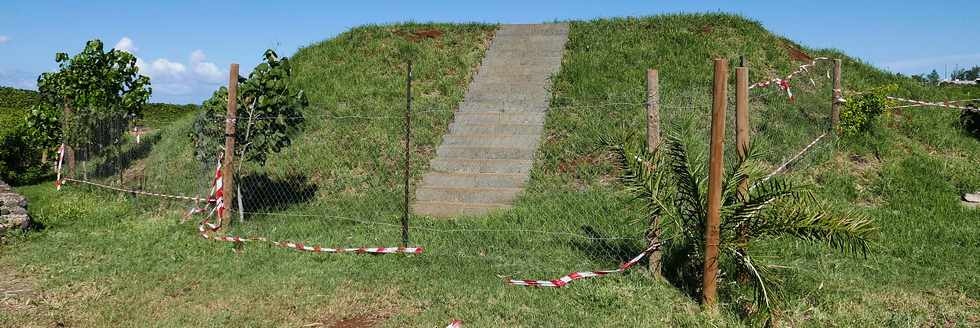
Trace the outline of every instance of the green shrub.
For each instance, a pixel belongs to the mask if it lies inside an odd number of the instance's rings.
[[[0,137],[0,179],[15,186],[19,185],[32,184],[48,179],[51,175],[50,167],[40,160],[40,152],[29,139],[27,129],[24,124],[20,124],[9,134]]]
[[[866,92],[847,97],[841,109],[840,116],[839,132],[844,135],[854,135],[869,131],[874,125],[880,115],[885,112],[890,102],[886,97],[888,93],[893,91],[898,87],[893,85],[883,86]]]

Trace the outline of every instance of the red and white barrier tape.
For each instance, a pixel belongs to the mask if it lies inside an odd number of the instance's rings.
[[[945,102],[941,103],[924,101],[903,98],[888,96],[886,96],[886,98],[893,100],[905,102],[915,104],[914,106],[931,106],[947,108],[965,110],[976,112],[980,112],[980,109],[968,107],[949,105],[953,102]],[[899,106],[890,108],[895,108],[912,107],[910,106]]]
[[[537,287],[562,287],[567,285],[576,280],[587,278],[598,277],[604,276],[613,273],[622,273],[640,261],[640,260],[661,247],[661,243],[655,243],[641,253],[630,260],[622,264],[619,268],[612,270],[578,272],[574,272],[553,280],[527,280],[507,279],[506,283],[511,285]]]
[[[810,68],[816,65],[818,61],[829,60],[831,58],[823,57],[819,57],[814,59],[809,63],[798,66],[798,69],[792,72],[784,78],[774,78],[769,80],[756,83],[749,86],[749,89],[760,87],[767,87],[775,83],[781,90],[786,91],[789,98],[794,99],[789,82],[794,76],[808,72]],[[811,83],[814,83],[811,78]]]
[[[65,145],[62,143],[59,148],[58,153],[58,159],[56,167],[56,179],[55,183],[56,189],[60,191],[63,181],[62,180],[61,174],[65,152]]]
[[[189,196],[173,195],[158,193],[135,190],[120,188],[98,183],[89,181],[65,178],[61,182],[69,182],[86,184],[106,189],[138,195],[142,195],[173,199],[192,201],[205,201],[205,199]]]
[[[209,194],[208,201],[209,203],[213,202],[216,207],[218,217],[223,218],[224,216],[225,206],[223,194],[223,178],[222,165],[223,159],[219,156],[215,173],[212,183],[212,187]]]
[[[323,247],[319,245],[307,245],[303,243],[299,243],[287,241],[271,241],[263,237],[218,236],[210,234],[222,227],[218,224],[209,223],[210,215],[198,225],[198,230],[203,239],[236,243],[255,242],[265,242],[277,247],[286,248],[301,251],[316,253],[343,253],[366,254],[422,254],[424,250],[420,247],[371,247],[341,248]]]

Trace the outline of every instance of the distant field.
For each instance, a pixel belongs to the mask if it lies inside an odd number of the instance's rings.
[[[468,327],[662,327],[746,326],[735,301],[725,298],[718,315],[702,312],[697,302],[667,283],[655,281],[642,268],[557,289],[530,289],[503,285],[503,277],[550,278],[573,271],[613,268],[642,249],[646,215],[616,181],[618,170],[600,140],[624,130],[644,133],[644,71],[659,68],[666,130],[690,138],[696,156],[706,149],[711,59],[746,57],[753,82],[788,73],[801,64],[793,52],[844,59],[844,88],[851,93],[884,84],[896,84],[896,95],[920,99],[980,98],[978,88],[934,88],[875,68],[835,50],[811,49],[770,33],[757,22],[733,15],[689,14],[572,22],[562,68],[556,76],[544,137],[527,188],[513,210],[482,217],[442,220],[413,216],[411,242],[426,248],[421,256],[307,254],[249,244],[240,255],[229,245],[201,240],[194,223],[180,221],[190,204],[163,202],[71,185],[59,193],[48,184],[18,188],[32,200],[31,212],[46,229],[13,237],[0,248],[0,277],[26,289],[28,302],[0,302],[0,326],[310,326],[440,327],[457,318]],[[830,210],[854,209],[875,219],[882,232],[869,257],[824,252],[822,248],[780,239],[749,250],[758,257],[781,259],[788,278],[778,296],[785,306],[778,323],[795,327],[965,326],[980,325],[980,260],[980,211],[965,209],[957,200],[962,192],[980,189],[980,141],[957,128],[957,112],[933,108],[892,111],[870,135],[851,138],[830,137],[790,168],[788,180],[809,185]],[[302,130],[291,146],[264,165],[245,165],[243,169],[259,188],[245,197],[254,207],[244,224],[235,224],[232,233],[336,246],[397,246],[400,233],[405,53],[416,52],[413,179],[420,179],[486,49],[495,26],[480,24],[398,24],[360,27],[299,50],[292,59],[295,71],[292,84],[305,90],[311,101]],[[794,83],[795,102],[774,88],[752,91],[753,141],[765,150],[767,164],[776,166],[828,128],[830,90],[823,65]],[[146,166],[149,188],[191,195],[204,187],[206,167],[192,157],[190,115],[175,114],[166,118],[148,154],[135,163]],[[412,42],[410,30],[440,30],[443,35]]]
[[[40,101],[37,91],[17,89],[6,87],[0,87],[0,135],[7,133],[23,120],[29,109]],[[163,127],[197,110],[198,106],[190,104],[186,105],[179,105],[160,103],[150,103],[143,107],[144,115],[143,124],[149,128],[158,129]]]
[[[24,116],[32,105],[36,104],[39,100],[36,92],[5,87],[0,87],[0,136],[6,135],[18,124],[22,121]]]

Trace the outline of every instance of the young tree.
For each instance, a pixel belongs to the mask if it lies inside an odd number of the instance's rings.
[[[59,64],[59,71],[52,73],[43,73],[38,80],[38,87],[42,102],[46,105],[63,110],[62,125],[63,140],[69,148],[84,144],[98,152],[108,145],[119,142],[128,127],[123,124],[105,124],[105,122],[120,122],[130,115],[138,115],[151,94],[150,81],[147,76],[139,75],[139,69],[136,65],[136,58],[128,52],[112,49],[106,52],[101,41],[97,39],[87,42],[83,51],[71,58],[67,53],[57,53],[55,59]],[[74,169],[74,159],[71,149],[65,151],[70,172]]]
[[[935,69],[925,77],[927,78],[929,83],[934,84],[938,84],[941,78],[938,72]]]
[[[291,135],[304,120],[302,110],[309,104],[302,90],[296,90],[289,87],[289,78],[292,72],[288,58],[280,57],[270,49],[264,53],[265,61],[254,68],[247,79],[239,77],[238,114],[236,121],[236,155],[242,162],[251,161],[264,164],[269,154],[278,152],[291,143]],[[202,111],[194,122],[191,138],[195,146],[197,159],[204,161],[211,160],[223,146],[225,121],[228,92],[223,86],[202,104]]]

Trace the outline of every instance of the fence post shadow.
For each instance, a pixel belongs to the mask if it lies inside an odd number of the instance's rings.
[[[265,174],[248,174],[239,177],[239,183],[241,187],[243,207],[246,213],[255,213],[279,211],[294,205],[308,202],[313,199],[318,189],[317,185],[310,182],[308,177],[304,175],[291,175],[281,178],[274,179]]]

